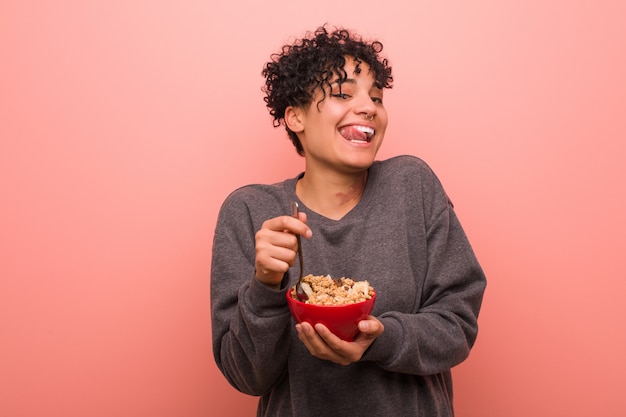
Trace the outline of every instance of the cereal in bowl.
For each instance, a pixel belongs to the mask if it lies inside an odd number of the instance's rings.
[[[330,275],[322,276],[314,276],[311,273],[303,278],[302,287],[309,297],[306,303],[320,305],[343,305],[361,302],[370,299],[373,295],[374,291],[367,281],[356,281],[350,278],[344,278],[332,279]],[[294,299],[297,299],[294,286],[291,290],[291,294]]]

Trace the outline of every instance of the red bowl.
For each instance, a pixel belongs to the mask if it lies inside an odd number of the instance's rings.
[[[287,302],[292,315],[298,323],[307,322],[314,326],[315,324],[320,323],[324,325],[334,334],[340,338],[347,341],[353,341],[357,334],[359,333],[358,326],[359,321],[365,319],[372,311],[376,297],[375,291],[370,299],[357,303],[341,305],[324,305],[308,304],[295,299],[291,296],[291,289],[287,293]]]

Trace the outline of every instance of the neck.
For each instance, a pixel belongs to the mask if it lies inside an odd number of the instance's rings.
[[[323,175],[316,175],[311,172],[306,172],[303,178],[299,180],[296,186],[296,193],[303,203],[312,210],[330,219],[339,220],[357,205],[363,194],[367,181],[368,171],[366,170],[351,176],[338,176],[340,175],[329,176],[327,172]]]

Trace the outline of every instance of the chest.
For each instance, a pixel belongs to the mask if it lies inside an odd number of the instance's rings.
[[[330,227],[317,224],[309,224],[314,231],[314,236],[308,240],[304,239],[302,243],[304,256],[305,274],[322,275],[330,275],[334,278],[347,277],[357,280],[367,280],[377,292],[377,301],[374,313],[390,310],[412,312],[418,307],[422,283],[427,270],[427,248],[425,234],[419,232],[419,226],[414,224],[411,229],[407,228],[407,218],[397,218],[379,222],[363,220]]]

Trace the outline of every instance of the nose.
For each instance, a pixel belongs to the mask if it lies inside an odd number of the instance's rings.
[[[359,94],[358,99],[355,104],[354,111],[357,114],[362,116],[371,121],[376,114],[377,108],[374,102],[368,93]]]

